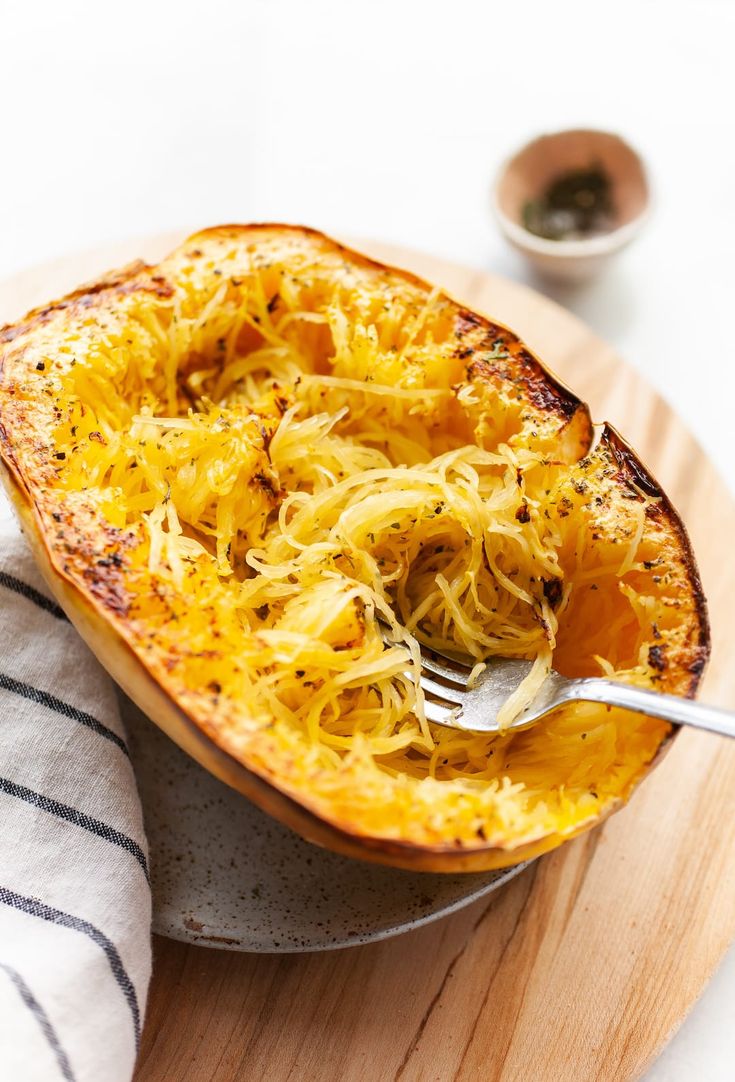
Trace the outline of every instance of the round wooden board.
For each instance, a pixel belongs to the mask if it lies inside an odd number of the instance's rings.
[[[154,943],[154,973],[136,1082],[229,1082],[250,1079],[358,1082],[481,1080],[537,1082],[615,1082],[636,1078],[679,1025],[735,936],[735,745],[715,736],[685,732],[628,807],[597,829],[540,860],[501,891],[447,919],[396,939],[341,952],[294,956],[236,955],[159,939]],[[551,367],[590,403],[596,420],[610,420],[639,450],[680,510],[692,536],[710,606],[715,647],[703,691],[710,701],[735,707],[735,671],[729,663],[726,646],[735,639],[735,570],[731,558],[735,505],[700,447],[658,394],[571,314],[523,286],[411,251],[365,243],[363,249],[440,284],[467,303],[512,326]],[[60,293],[103,270],[137,257],[156,259],[182,237],[178,234],[111,246],[21,274],[0,286],[0,322]]]

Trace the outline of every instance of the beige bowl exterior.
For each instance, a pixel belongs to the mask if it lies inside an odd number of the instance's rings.
[[[541,136],[528,143],[501,166],[492,190],[491,202],[493,211],[503,234],[513,247],[524,255],[537,271],[546,276],[569,281],[584,281],[598,273],[611,261],[612,257],[635,238],[646,221],[650,206],[650,188],[645,168],[639,155],[620,137],[611,133],[587,129],[576,129]],[[592,162],[601,164],[611,179],[619,224],[610,232],[584,240],[554,241],[533,235],[522,224],[523,205],[530,199],[537,198],[553,178],[570,169],[589,167]]]

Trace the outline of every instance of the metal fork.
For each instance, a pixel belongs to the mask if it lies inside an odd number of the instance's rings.
[[[496,720],[499,710],[529,672],[532,661],[498,658],[491,659],[475,685],[470,688],[468,684],[471,668],[460,661],[421,646],[422,668],[419,682],[424,694],[426,718],[437,724],[468,732],[489,733],[501,732]],[[599,703],[622,708],[665,720],[677,725],[686,725],[735,738],[735,712],[603,678],[568,678],[552,670],[536,697],[503,732],[526,729],[558,707],[575,701]]]

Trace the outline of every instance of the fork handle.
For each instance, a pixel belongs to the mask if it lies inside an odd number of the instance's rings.
[[[668,721],[677,725],[684,725],[709,731],[735,738],[735,712],[680,697],[648,690],[602,678],[585,678],[571,681],[565,690],[564,699],[599,703],[623,708]]]

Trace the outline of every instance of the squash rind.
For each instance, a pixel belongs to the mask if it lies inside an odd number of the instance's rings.
[[[105,666],[142,709],[203,766],[312,841],[348,855],[409,868],[436,871],[478,871],[513,864],[552,848],[600,819],[597,815],[563,835],[548,835],[520,846],[508,845],[462,847],[419,844],[400,839],[360,834],[347,822],[331,819],[303,793],[296,798],[277,777],[247,766],[229,751],[220,733],[195,718],[162,689],[118,625],[113,627],[108,614],[115,606],[114,583],[109,592],[87,590],[65,570],[63,559],[54,547],[13,449],[19,433],[6,430],[0,393],[0,440],[6,485],[49,584],[64,609]],[[709,650],[709,635],[704,598],[686,533],[674,509],[629,447],[613,430],[605,428],[600,443],[609,448],[618,463],[622,484],[648,485],[661,501],[661,515],[675,527],[698,616],[689,658],[688,696],[695,693]],[[143,288],[166,291],[166,283],[138,264],[83,288],[52,305],[37,309],[18,324],[0,331],[0,381],[8,350],[51,320],[114,301],[115,294],[137,288],[142,274],[146,280]],[[579,456],[588,450],[592,433],[588,410],[524,348],[528,361],[526,392],[536,395],[540,409],[558,413],[571,428]],[[252,227],[222,227],[194,236],[185,245],[204,244],[213,237],[243,235],[259,230],[288,231],[290,227],[260,226]],[[462,308],[472,326],[504,328]],[[382,267],[341,247],[346,258]],[[604,809],[607,815],[629,794]],[[412,275],[390,270],[426,287]],[[321,238],[311,231],[298,232]]]

